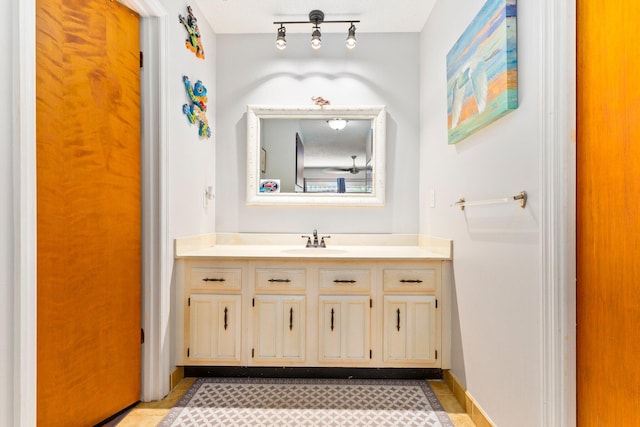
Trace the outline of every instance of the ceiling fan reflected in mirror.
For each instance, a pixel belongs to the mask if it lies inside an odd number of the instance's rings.
[[[351,167],[347,168],[330,168],[326,170],[327,172],[334,173],[345,173],[358,174],[360,171],[365,170],[370,171],[372,167],[368,166],[364,167],[365,168],[360,168],[356,166],[356,161],[357,155],[351,155],[352,161],[353,161],[353,165]]]

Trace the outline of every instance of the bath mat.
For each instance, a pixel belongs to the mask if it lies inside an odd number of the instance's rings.
[[[163,427],[244,426],[284,427],[375,426],[432,426],[453,427],[452,423],[426,380],[360,380],[338,379],[281,379],[259,378],[199,378],[195,382],[159,425]]]

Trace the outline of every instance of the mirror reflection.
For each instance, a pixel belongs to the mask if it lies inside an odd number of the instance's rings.
[[[371,119],[346,119],[337,117],[328,119],[306,118],[266,118],[260,120],[261,162],[261,192],[278,191],[284,193],[371,193],[373,135]]]
[[[385,198],[385,164],[386,112],[384,106],[287,106],[247,105],[247,160],[246,167],[247,205],[288,205],[383,206]]]

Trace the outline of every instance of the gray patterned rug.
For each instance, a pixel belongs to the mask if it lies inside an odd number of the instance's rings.
[[[313,427],[336,426],[342,427],[355,426],[403,426],[432,426],[453,427],[452,423],[426,380],[271,379],[265,378],[199,378],[190,388],[158,426],[187,426],[191,427],[216,426],[286,427],[303,426]]]

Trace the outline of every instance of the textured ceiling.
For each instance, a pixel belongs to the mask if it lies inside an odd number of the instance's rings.
[[[421,32],[436,0],[318,0],[311,1],[305,0],[197,0],[197,4],[204,14],[204,18],[210,22],[215,32],[221,34],[275,33],[277,26],[272,23],[276,21],[307,21],[310,10],[319,9],[325,13],[325,20],[361,20],[357,27],[357,32]],[[345,24],[327,24],[321,25],[322,33],[345,32]],[[310,25],[287,25],[287,33],[305,33],[310,31]]]

